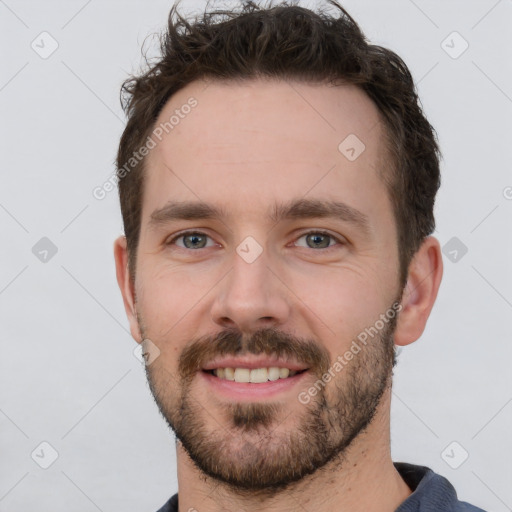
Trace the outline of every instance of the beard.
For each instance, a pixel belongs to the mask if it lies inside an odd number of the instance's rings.
[[[199,470],[237,493],[270,497],[286,489],[313,473],[342,467],[348,447],[372,422],[385,391],[391,387],[393,368],[397,363],[393,335],[397,321],[397,312],[368,343],[361,347],[359,351],[328,384],[317,386],[318,391],[307,404],[298,400],[291,412],[283,418],[284,412],[291,404],[270,400],[266,402],[218,402],[200,396],[197,389],[197,374],[206,363],[219,356],[226,355],[261,354],[294,359],[308,368],[309,386],[327,374],[332,365],[328,351],[315,341],[296,337],[273,328],[264,328],[246,336],[236,329],[227,329],[212,336],[206,336],[190,341],[183,350],[179,359],[177,373],[171,373],[164,365],[164,357],[160,357],[145,368],[150,389],[160,412],[192,461]],[[282,426],[290,415],[294,427],[287,430]],[[165,346],[165,341],[152,339],[159,347]],[[138,321],[144,338],[143,322]]]

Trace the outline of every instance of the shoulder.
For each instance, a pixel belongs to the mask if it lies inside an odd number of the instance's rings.
[[[463,501],[459,501],[455,490],[451,483],[444,477],[436,473],[431,469],[425,466],[415,465],[407,463],[397,462],[393,464],[404,480],[413,492],[394,512],[487,512],[482,509]],[[178,512],[178,494],[174,494],[157,512]]]
[[[160,508],[156,511],[159,512],[178,512],[178,494],[175,494]]]
[[[431,469],[425,466],[414,465],[407,463],[397,462],[393,464],[404,480],[413,492],[396,510],[396,512],[485,512],[484,510],[468,503],[464,502],[458,500],[457,494],[452,484],[444,477],[436,473]]]

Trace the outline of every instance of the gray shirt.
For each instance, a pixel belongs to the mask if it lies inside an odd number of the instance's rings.
[[[394,512],[486,512],[482,509],[458,500],[456,492],[454,488],[446,478],[434,472],[428,467],[399,462],[394,462],[395,467],[403,479],[413,492]],[[178,494],[174,494],[157,512],[178,512]]]

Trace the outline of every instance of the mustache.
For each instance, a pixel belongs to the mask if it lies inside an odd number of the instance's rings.
[[[216,357],[230,355],[234,356],[251,354],[256,355],[264,354],[269,356],[293,360],[306,366],[312,371],[321,376],[328,371],[330,364],[330,356],[326,349],[313,340],[294,336],[280,331],[274,328],[266,328],[256,331],[250,335],[244,335],[240,330],[233,328],[228,328],[214,335],[206,335],[189,342],[184,349],[179,359],[178,370],[181,377],[185,382],[191,380],[196,373],[209,362]]]

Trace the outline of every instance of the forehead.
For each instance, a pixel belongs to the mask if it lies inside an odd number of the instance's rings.
[[[246,159],[250,150],[261,153],[274,150],[276,146],[286,149],[291,147],[295,153],[299,150],[298,143],[308,142],[307,150],[328,153],[338,156],[338,144],[349,134],[357,135],[371,151],[380,140],[380,117],[375,105],[363,91],[352,85],[337,86],[265,79],[253,79],[241,81],[195,81],[173,95],[160,114],[156,125],[164,128],[163,138],[172,146],[172,139],[181,138],[180,142],[187,142],[187,148],[177,146],[173,148],[174,153],[191,148],[203,147],[205,142],[219,149],[217,156],[222,158],[223,150],[238,150]],[[159,149],[165,153],[166,145],[160,145]],[[164,126],[170,119],[172,126]],[[239,141],[245,142],[244,147],[240,147]],[[192,103],[196,103],[195,107],[188,107]]]
[[[198,199],[214,203],[222,199],[234,206],[238,202],[263,203],[267,198],[294,197],[319,194],[336,200],[341,194],[347,202],[367,197],[368,208],[372,208],[371,196],[382,196],[385,187],[378,175],[383,171],[385,150],[379,113],[375,105],[359,88],[349,85],[336,86],[279,80],[254,79],[243,81],[195,81],[173,95],[160,114],[155,126],[159,130],[155,148],[148,154],[143,216],[148,214],[148,209],[162,206],[170,199]]]

